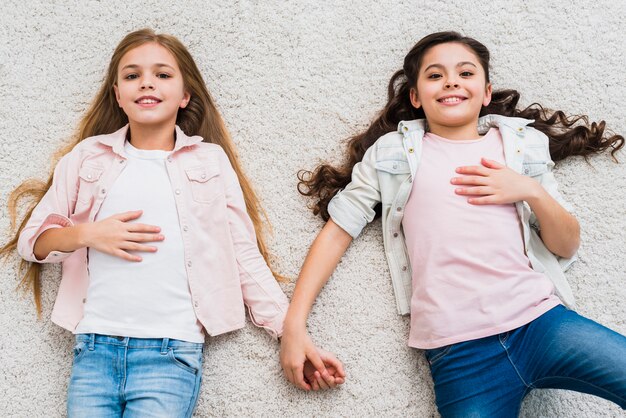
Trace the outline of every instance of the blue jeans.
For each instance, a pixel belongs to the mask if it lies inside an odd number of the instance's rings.
[[[595,395],[611,401],[626,409],[626,337],[559,305],[528,324],[505,333],[425,351],[434,382],[437,407],[442,417],[517,417],[524,397],[535,388],[567,389]]]
[[[198,397],[202,372],[202,344],[164,338],[160,339],[150,339],[107,336],[95,334],[78,334],[76,338],[76,345],[74,349],[74,359],[68,391],[67,409],[69,418],[87,417],[94,418],[107,417],[191,417]]]

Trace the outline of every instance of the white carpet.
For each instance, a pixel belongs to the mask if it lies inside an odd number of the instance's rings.
[[[270,246],[279,259],[279,270],[294,278],[322,222],[305,209],[308,202],[296,192],[296,171],[313,167],[321,160],[339,162],[343,154],[342,140],[364,127],[385,102],[386,84],[414,42],[432,31],[455,29],[484,42],[492,51],[492,79],[495,88],[511,87],[522,91],[524,105],[536,101],[548,106],[605,119],[612,130],[626,135],[626,115],[623,102],[626,97],[626,1],[566,1],[382,1],[317,1],[267,2],[249,1],[219,2],[95,1],[52,2],[4,0],[0,20],[0,176],[1,230],[8,229],[6,195],[25,178],[47,176],[50,155],[70,134],[98,88],[114,46],[127,32],[146,26],[178,36],[190,48],[226,120],[276,231]],[[307,394],[288,385],[278,364],[278,347],[264,332],[253,327],[209,340],[197,416],[399,416],[436,417],[431,378],[422,353],[406,347],[408,321],[396,315],[390,280],[383,255],[379,221],[374,223],[354,242],[316,304],[309,321],[310,335],[322,347],[335,352],[346,363],[347,383],[337,391]],[[606,156],[571,160],[559,166],[556,175],[582,226],[580,261],[567,273],[579,303],[579,312],[626,334],[626,153],[621,153],[622,164],[615,164]],[[59,268],[46,269],[44,292],[44,320],[37,321],[31,300],[16,293],[16,261],[12,260],[0,269],[0,415],[14,417],[64,417],[65,397],[71,363],[72,335],[48,321],[58,285]],[[619,408],[599,398],[562,391],[535,391],[523,402],[522,417],[624,417]],[[294,285],[283,286],[290,296]]]

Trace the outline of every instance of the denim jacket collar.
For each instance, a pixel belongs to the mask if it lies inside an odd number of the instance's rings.
[[[512,117],[508,117],[501,115],[490,114],[479,118],[478,121],[478,129],[479,133],[484,133],[491,127],[498,127],[507,126],[515,129],[524,128],[529,124],[534,122],[534,120]],[[427,123],[426,119],[415,119],[417,120],[401,121],[398,125],[398,132],[401,134],[405,134],[411,132],[420,131],[425,132],[427,128]]]

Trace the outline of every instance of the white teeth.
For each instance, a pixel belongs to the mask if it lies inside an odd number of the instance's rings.
[[[143,104],[153,104],[158,102],[157,100],[151,99],[141,99],[143,100],[139,100],[138,103]]]
[[[440,99],[441,102],[447,103],[460,102],[462,99],[458,97],[447,97],[449,98]]]

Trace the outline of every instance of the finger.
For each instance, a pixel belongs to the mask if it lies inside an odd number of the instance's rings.
[[[466,176],[458,177],[454,177],[450,180],[452,184],[461,185],[486,185],[488,181],[487,177],[481,176],[474,176],[468,175]]]
[[[111,216],[111,218],[117,219],[124,222],[139,218],[142,214],[144,212],[141,210],[137,210],[135,211],[130,211],[121,213]]]
[[[153,253],[157,251],[157,247],[140,244],[131,241],[127,241],[120,245],[120,249],[127,251],[131,251],[148,252]]]
[[[325,389],[331,388],[335,388],[336,387],[335,378],[329,372],[326,376],[322,375],[322,379],[325,384]]]
[[[313,391],[319,391],[321,388],[315,375],[315,374],[319,375],[319,372],[315,371],[313,376],[311,377],[310,382],[311,386]]]
[[[288,368],[283,367],[283,372],[285,377],[289,382],[293,384],[295,383],[294,380],[293,375],[290,369]]]
[[[459,188],[455,188],[455,193],[460,195],[481,196],[492,195],[494,190],[490,187],[482,186],[475,186],[477,187]]]
[[[317,350],[313,348],[306,353],[306,357],[314,367],[314,368],[322,374],[327,373],[325,365],[320,355]]]
[[[116,250],[111,254],[117,257],[121,258],[125,260],[135,262],[139,262],[143,259],[139,256],[130,254],[125,251],[121,250]]]
[[[499,204],[499,203],[496,198],[492,195],[488,196],[486,196],[475,198],[469,198],[467,202],[473,205],[482,205]]]
[[[468,174],[473,175],[488,176],[489,174],[489,169],[483,166],[461,166],[456,168],[455,172],[462,174]]]
[[[161,234],[155,234],[135,233],[129,233],[126,237],[127,241],[138,242],[154,242],[163,241],[165,237]]]
[[[338,376],[345,378],[345,372],[342,364],[332,353],[327,353],[323,356],[323,360],[327,368],[334,377],[336,382]]]
[[[487,159],[485,158],[481,158],[481,164],[486,167],[489,168],[496,169],[500,169],[505,167],[504,165],[494,160]]]
[[[321,390],[325,390],[329,389],[334,386],[329,385],[327,380],[323,378],[321,374],[317,371],[314,373],[315,381]]]
[[[137,223],[129,223],[126,229],[130,232],[137,232],[141,233],[146,232],[160,232],[161,230],[160,226]]]
[[[294,384],[302,389],[307,390],[307,391],[311,390],[311,386],[305,381],[303,371],[303,365],[300,365],[296,367],[291,369],[293,374],[294,380]]]

